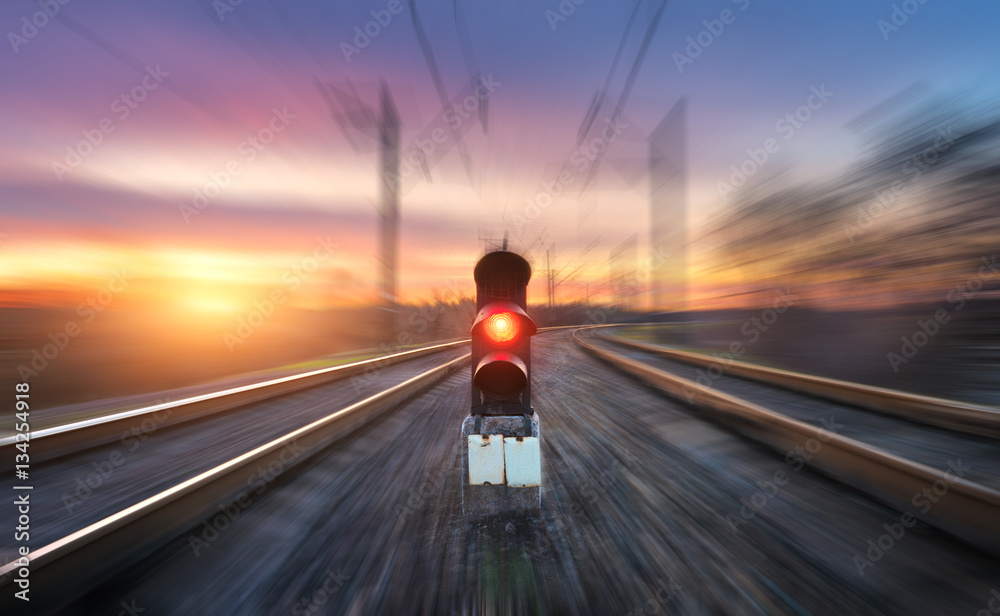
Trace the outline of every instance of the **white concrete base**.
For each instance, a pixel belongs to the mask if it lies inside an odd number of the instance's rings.
[[[539,439],[534,437],[504,437],[504,459],[506,482],[508,486],[519,488],[541,486],[540,445]]]
[[[503,485],[505,481],[505,462],[503,437],[496,435],[468,435],[468,472],[470,485]]]
[[[531,414],[529,424],[529,435],[525,436],[523,416],[482,416],[479,431],[476,435],[474,416],[467,417],[462,426],[462,488],[464,514],[471,517],[501,514],[535,514],[540,510],[541,488],[541,459],[538,414]]]

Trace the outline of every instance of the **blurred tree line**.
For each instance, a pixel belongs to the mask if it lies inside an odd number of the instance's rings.
[[[915,86],[856,119],[849,127],[864,144],[858,162],[840,174],[823,182],[795,183],[787,171],[762,180],[735,196],[731,207],[709,226],[697,243],[704,252],[706,274],[735,277],[739,292],[750,293],[791,285],[804,300],[819,304],[889,305],[942,299],[949,288],[977,275],[984,258],[990,262],[997,251],[1000,226],[1000,114],[995,107],[962,98],[930,95],[925,88]],[[990,278],[985,287],[996,286],[1000,275]]]

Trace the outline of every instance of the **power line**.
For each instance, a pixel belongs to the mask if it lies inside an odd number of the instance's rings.
[[[663,0],[647,30],[639,50],[624,84],[623,89],[611,118],[612,124],[618,120],[627,102],[650,45],[660,23],[665,9],[670,0]],[[607,148],[598,153],[581,188],[581,193],[586,190],[596,173],[604,157]]]
[[[443,110],[447,110],[448,102],[448,96],[431,47],[415,7],[415,0],[408,0],[410,8],[412,21],[418,42],[429,70]],[[463,162],[470,184],[474,183],[471,167],[471,160],[463,142],[459,138],[454,127],[448,122],[449,131],[459,150],[460,157]]]

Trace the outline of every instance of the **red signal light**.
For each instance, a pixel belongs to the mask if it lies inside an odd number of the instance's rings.
[[[516,338],[520,330],[520,324],[518,316],[511,312],[506,311],[496,313],[488,317],[484,325],[486,336],[494,343],[501,344],[510,342]]]

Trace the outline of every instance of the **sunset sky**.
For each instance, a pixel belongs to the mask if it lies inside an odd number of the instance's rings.
[[[439,115],[441,106],[406,3],[251,0],[152,2],[49,0],[51,18],[29,0],[11,0],[0,5],[0,29],[5,33],[0,104],[0,304],[71,307],[104,287],[114,271],[125,268],[136,280],[122,305],[161,302],[194,311],[235,311],[274,288],[285,289],[303,307],[371,301],[376,295],[379,185],[376,141],[355,131],[356,151],[334,122],[314,83],[355,84],[362,98],[375,105],[378,80],[387,81],[402,117],[404,145]],[[688,100],[689,232],[727,206],[716,185],[769,137],[781,143],[760,176],[789,171],[801,178],[823,177],[853,162],[859,144],[847,125],[860,114],[917,82],[943,93],[994,101],[1000,93],[1000,4],[993,1],[765,2],[761,0],[670,1],[622,113],[629,127],[610,147],[597,179],[581,197],[574,187],[525,225],[526,201],[556,176],[576,145],[576,133],[595,93],[603,85],[634,4],[604,1],[464,2],[461,14],[472,46],[463,53],[452,2],[416,2],[449,97],[459,93],[476,67],[497,85],[489,98],[488,133],[476,122],[464,134],[471,174],[454,149],[430,168],[431,182],[420,181],[401,197],[400,300],[417,301],[454,286],[472,294],[471,268],[484,249],[482,238],[501,238],[507,228],[514,249],[527,251],[537,271],[530,298],[544,300],[540,274],[547,248],[565,275],[584,265],[559,299],[578,299],[607,279],[608,250],[638,232],[641,255],[649,233],[644,139],[682,95]],[[660,1],[643,0],[597,122],[609,117]],[[833,94],[791,135],[775,123],[807,102],[816,87]],[[376,34],[354,53],[347,48],[366,27]],[[204,209],[191,213],[196,196],[214,192]],[[684,62],[699,37],[710,44]],[[270,141],[257,147],[248,142],[253,136]]]

